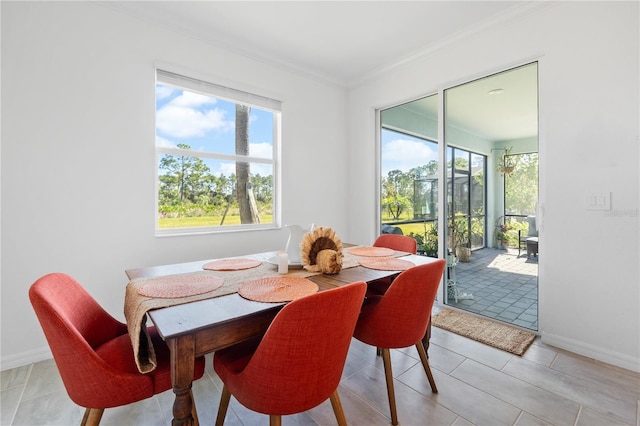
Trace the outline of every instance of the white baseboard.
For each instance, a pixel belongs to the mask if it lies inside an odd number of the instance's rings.
[[[606,363],[636,372],[640,372],[640,358],[635,358],[631,356],[606,349],[607,348],[598,347],[579,341],[565,337],[544,332],[541,332],[541,339],[542,342],[568,351],[594,359]]]
[[[28,351],[7,357],[3,357],[0,361],[0,371],[8,370],[52,358],[52,354],[48,346],[42,348]]]

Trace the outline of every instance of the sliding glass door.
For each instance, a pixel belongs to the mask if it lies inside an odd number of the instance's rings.
[[[449,262],[447,285],[444,300],[447,305],[537,331],[538,293],[538,238],[535,228],[535,212],[537,205],[537,156],[538,144],[537,63],[532,63],[444,90],[443,130],[447,169],[447,202],[445,206],[447,221],[446,251]]]
[[[538,190],[538,104],[537,63],[532,63],[453,87],[443,89],[440,95],[432,95],[380,111],[380,233],[401,233],[416,238],[420,254],[447,258],[448,266],[441,301],[447,305],[537,331],[538,293],[538,240],[536,218]]]

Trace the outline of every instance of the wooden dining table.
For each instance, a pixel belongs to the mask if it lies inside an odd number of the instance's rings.
[[[191,414],[193,403],[191,393],[191,388],[194,375],[194,362],[197,357],[210,353],[262,334],[266,331],[275,316],[286,303],[267,303],[251,301],[242,297],[236,293],[213,298],[151,310],[147,314],[170,349],[173,391],[175,395],[172,425],[193,425],[194,420]],[[306,278],[317,284],[321,291],[360,281],[369,283],[384,278],[397,276],[401,271],[390,271],[371,269],[361,266],[344,269],[333,275],[318,274]],[[213,259],[159,266],[129,269],[125,271],[128,279],[150,278],[201,271],[204,265]],[[400,257],[417,265],[429,263],[437,259],[411,254]],[[242,256],[259,260],[266,260],[274,257],[277,252],[270,252]],[[428,348],[429,329],[422,343]]]

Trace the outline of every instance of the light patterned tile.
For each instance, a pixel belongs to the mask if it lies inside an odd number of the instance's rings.
[[[27,400],[36,397],[59,391],[64,391],[64,385],[54,361],[51,358],[50,360],[42,361],[34,364],[29,375],[29,377],[25,385],[23,400]]]
[[[469,422],[465,419],[461,417],[458,417],[454,422],[452,425],[453,426],[473,426],[473,424]]]
[[[23,389],[22,387],[12,387],[11,389],[0,391],[0,425],[10,425],[15,414],[20,401],[22,395]]]
[[[631,401],[624,399],[620,399],[616,391],[612,392],[608,389],[597,386],[591,380],[569,375],[540,365],[530,361],[514,357],[505,367],[502,371],[515,377],[586,406],[596,409],[601,412],[611,415],[632,425],[636,420],[636,401]]]
[[[418,374],[422,367],[417,365],[411,370],[399,377],[401,381],[456,414],[473,424],[498,426],[503,425],[512,425],[521,413],[519,409],[462,381],[452,377],[437,370],[433,370],[434,377],[439,390],[438,394],[432,394],[423,370]]]
[[[601,387],[603,390],[618,393],[620,398],[626,398],[632,401],[640,400],[640,374],[635,372],[604,364],[588,358],[573,354],[559,353],[552,365],[551,368],[573,376],[592,381],[594,386]]]
[[[508,353],[467,338],[441,329],[437,327],[433,327],[432,332],[432,342],[437,345],[450,351],[475,360],[496,369],[500,369],[514,356]]]
[[[399,420],[401,424],[409,425],[420,424],[452,424],[456,417],[451,411],[414,391],[401,382],[395,379],[394,386]],[[390,411],[386,387],[384,372],[372,367],[368,367],[344,381],[342,385],[351,391],[355,392],[369,404],[384,415],[388,424],[390,420]],[[425,382],[426,377],[422,371]]]
[[[587,407],[583,407],[580,412],[579,416],[574,426],[600,426],[604,425],[609,426],[629,426],[633,424],[629,423],[625,423],[611,416],[600,413]]]
[[[80,424],[85,409],[74,404],[69,398],[65,391],[57,391],[31,398],[27,400],[22,400],[18,407],[13,424],[18,425],[69,425]],[[46,388],[46,383],[41,385]]]
[[[344,386],[340,386],[338,391],[348,425],[356,426],[385,425],[390,421],[381,413],[363,400]],[[336,417],[330,402],[327,401],[307,412],[319,425],[331,425],[336,424]]]
[[[450,375],[497,398],[552,424],[571,424],[576,417],[580,407],[578,403],[515,378],[509,375],[490,368],[472,360],[467,360]]]
[[[448,374],[461,364],[466,358],[463,356],[435,344],[431,344],[429,350],[429,363],[432,368],[436,368]]]
[[[153,426],[163,424],[170,424],[172,417],[166,417],[160,407],[157,397],[154,396],[138,402],[119,407],[109,408],[105,410],[100,424],[102,426]]]
[[[552,348],[547,345],[541,344],[539,338],[537,338],[521,357],[548,367],[555,359],[558,354],[558,352]]]
[[[21,387],[25,385],[29,376],[30,372],[32,368],[32,364],[28,365],[3,371],[0,374],[0,389],[2,391],[16,387]]]
[[[551,424],[544,421],[528,413],[523,412],[514,425],[515,426],[551,426]]]

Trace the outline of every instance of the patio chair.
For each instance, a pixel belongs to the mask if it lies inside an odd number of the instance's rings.
[[[528,224],[528,230],[526,234],[521,230],[518,231],[518,238],[519,242],[518,249],[518,256],[520,256],[523,248],[526,249],[528,257],[537,255],[538,247],[538,232],[536,224],[536,216],[528,216],[526,220]]]

